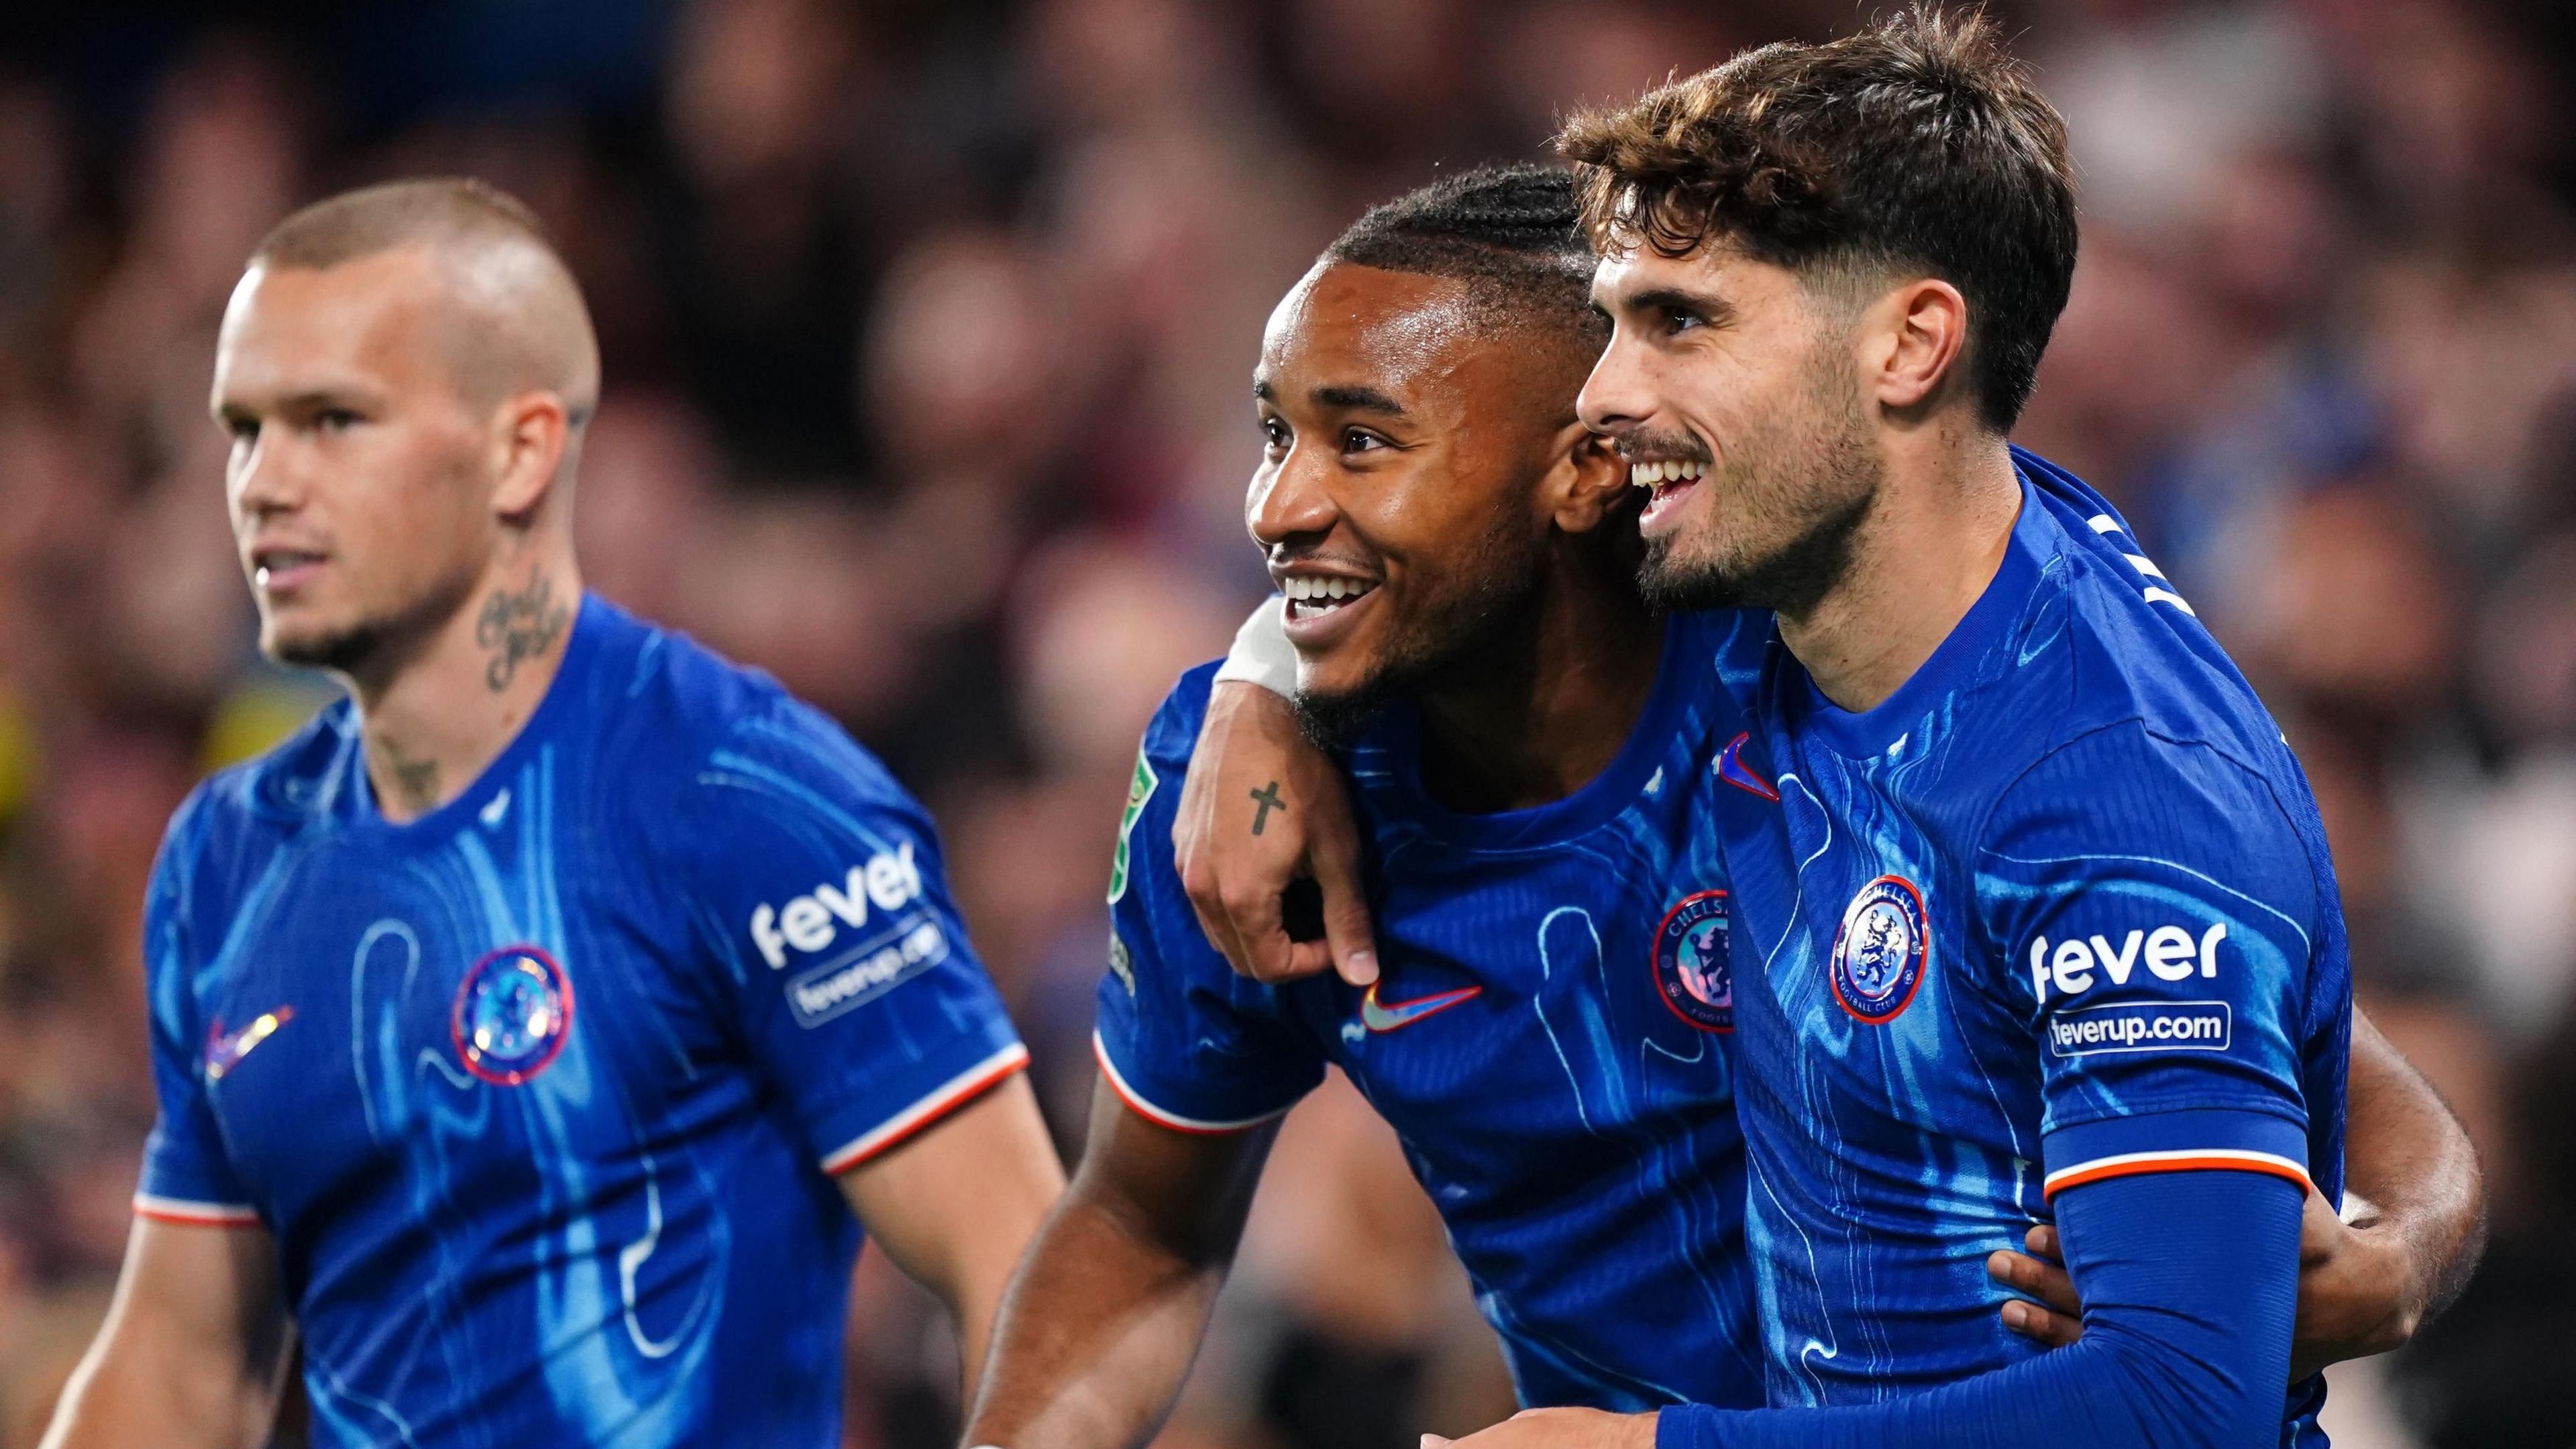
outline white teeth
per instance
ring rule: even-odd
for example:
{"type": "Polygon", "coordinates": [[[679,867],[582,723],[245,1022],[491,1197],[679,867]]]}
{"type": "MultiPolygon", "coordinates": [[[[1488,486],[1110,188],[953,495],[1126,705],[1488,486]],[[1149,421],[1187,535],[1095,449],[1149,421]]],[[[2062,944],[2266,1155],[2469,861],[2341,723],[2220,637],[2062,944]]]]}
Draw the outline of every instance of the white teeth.
{"type": "Polygon", "coordinates": [[[1375,584],[1368,581],[1335,577],[1290,576],[1279,581],[1281,592],[1289,602],[1293,615],[1310,616],[1355,600],[1374,589],[1375,584]]]}
{"type": "Polygon", "coordinates": [[[1667,460],[1631,465],[1631,481],[1633,486],[1653,488],[1669,481],[1695,480],[1704,475],[1705,465],[1700,462],[1689,460],[1667,460]]]}

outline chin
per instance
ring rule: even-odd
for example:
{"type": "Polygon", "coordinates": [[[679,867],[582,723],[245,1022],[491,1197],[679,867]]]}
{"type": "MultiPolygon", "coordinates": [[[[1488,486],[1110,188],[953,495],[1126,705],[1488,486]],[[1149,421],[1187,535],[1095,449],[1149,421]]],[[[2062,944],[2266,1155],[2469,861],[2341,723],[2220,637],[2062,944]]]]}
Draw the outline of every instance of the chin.
{"type": "Polygon", "coordinates": [[[378,638],[376,631],[359,624],[334,625],[318,621],[283,621],[272,618],[263,620],[258,644],[264,656],[281,665],[352,673],[374,652],[378,638]]]}
{"type": "Polygon", "coordinates": [[[1357,680],[1327,678],[1311,667],[1301,667],[1298,687],[1291,700],[1302,735],[1319,750],[1334,751],[1353,743],[1381,714],[1391,694],[1383,671],[1362,673],[1357,680]]]}

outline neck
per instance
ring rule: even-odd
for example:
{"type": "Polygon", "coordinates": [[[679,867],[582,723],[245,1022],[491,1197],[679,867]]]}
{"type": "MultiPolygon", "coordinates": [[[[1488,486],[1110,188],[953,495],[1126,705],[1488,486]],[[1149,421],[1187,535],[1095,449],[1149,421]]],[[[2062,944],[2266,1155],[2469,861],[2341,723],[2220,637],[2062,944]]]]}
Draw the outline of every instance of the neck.
{"type": "Polygon", "coordinates": [[[1999,569],[2020,507],[2019,485],[2005,441],[1979,428],[1955,435],[1945,424],[1896,437],[1877,503],[1854,537],[1853,552],[1841,582],[1803,614],[1778,616],[1783,641],[1824,695],[1844,710],[1864,712],[1889,698],[1926,662],[1976,602],[1999,569]]]}
{"type": "Polygon", "coordinates": [[[568,550],[523,550],[493,564],[458,608],[390,666],[345,676],[360,718],[365,766],[381,813],[396,824],[417,819],[462,794],[509,745],[540,704],[560,665],[580,602],[582,583],[568,550]]]}
{"type": "Polygon", "coordinates": [[[1579,539],[1556,548],[1541,589],[1536,624],[1421,693],[1425,786],[1451,808],[1483,813],[1534,807],[1565,798],[1589,783],[1616,757],[1645,707],[1660,662],[1662,627],[1637,596],[1633,562],[1579,539]]]}

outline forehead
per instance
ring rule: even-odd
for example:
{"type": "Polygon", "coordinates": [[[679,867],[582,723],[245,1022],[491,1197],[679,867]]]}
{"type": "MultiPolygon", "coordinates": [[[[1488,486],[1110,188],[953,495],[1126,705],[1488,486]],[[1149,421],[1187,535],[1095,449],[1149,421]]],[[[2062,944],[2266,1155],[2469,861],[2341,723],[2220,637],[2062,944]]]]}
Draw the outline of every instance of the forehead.
{"type": "Polygon", "coordinates": [[[1705,244],[1679,257],[1668,257],[1644,245],[1605,254],[1596,266],[1591,292],[1595,304],[1614,311],[1646,297],[1674,293],[1725,303],[1740,308],[1791,297],[1799,285],[1797,275],[1786,268],[1759,259],[1732,245],[1705,244]]]}
{"type": "Polygon", "coordinates": [[[438,301],[445,289],[437,261],[424,251],[406,247],[322,269],[257,266],[245,273],[229,301],[219,336],[214,385],[217,404],[253,405],[274,397],[339,388],[396,388],[437,376],[440,367],[429,330],[440,316],[438,301]]]}
{"type": "Polygon", "coordinates": [[[1279,387],[1292,376],[1307,384],[1364,383],[1399,396],[1476,373],[1481,360],[1496,350],[1473,314],[1467,284],[1457,279],[1391,271],[1345,263],[1324,263],[1308,273],[1278,304],[1266,327],[1259,376],[1279,387]]]}

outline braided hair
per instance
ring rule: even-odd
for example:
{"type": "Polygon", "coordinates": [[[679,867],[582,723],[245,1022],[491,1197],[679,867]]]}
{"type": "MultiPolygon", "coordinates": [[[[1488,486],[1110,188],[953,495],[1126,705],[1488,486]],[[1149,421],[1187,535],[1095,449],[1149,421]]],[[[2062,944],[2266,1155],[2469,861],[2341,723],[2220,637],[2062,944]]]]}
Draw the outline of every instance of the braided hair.
{"type": "Polygon", "coordinates": [[[1574,178],[1564,169],[1534,164],[1483,167],[1445,178],[1369,209],[1324,252],[1324,260],[1394,271],[1453,278],[1467,284],[1472,305],[1494,324],[1540,327],[1597,351],[1606,339],[1606,328],[1589,304],[1589,289],[1595,258],[1586,235],[1574,178]]]}

